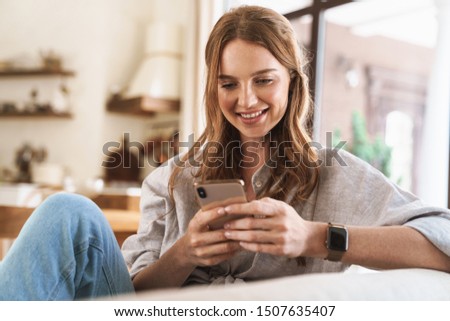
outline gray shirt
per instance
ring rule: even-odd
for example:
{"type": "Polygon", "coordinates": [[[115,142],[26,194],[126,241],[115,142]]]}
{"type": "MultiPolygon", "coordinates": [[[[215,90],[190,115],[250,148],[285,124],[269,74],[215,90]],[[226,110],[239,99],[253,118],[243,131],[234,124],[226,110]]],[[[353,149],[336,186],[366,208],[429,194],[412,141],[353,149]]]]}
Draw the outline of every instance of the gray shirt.
{"type": "MultiPolygon", "coordinates": [[[[321,163],[318,185],[308,199],[294,207],[301,217],[306,220],[321,222],[330,222],[348,225],[369,226],[407,225],[417,230],[430,240],[440,250],[450,256],[450,210],[428,206],[412,194],[401,189],[390,181],[380,172],[358,158],[344,151],[335,152],[328,149],[323,149],[318,152],[321,163]]],[[[123,244],[122,251],[133,278],[142,269],[158,260],[185,232],[191,219],[199,209],[195,196],[193,185],[194,179],[192,175],[196,168],[184,168],[178,177],[174,191],[174,202],[169,198],[168,185],[169,178],[176,164],[171,160],[151,173],[145,180],[142,186],[141,207],[142,214],[137,234],[129,237],[123,244]]],[[[213,267],[197,267],[184,284],[229,283],[264,279],[305,273],[342,271],[347,268],[346,264],[313,258],[305,258],[305,265],[294,259],[261,253],[242,251],[229,260],[213,267]]],[[[252,184],[257,194],[267,180],[270,174],[268,166],[264,166],[253,175],[252,184]]]]}

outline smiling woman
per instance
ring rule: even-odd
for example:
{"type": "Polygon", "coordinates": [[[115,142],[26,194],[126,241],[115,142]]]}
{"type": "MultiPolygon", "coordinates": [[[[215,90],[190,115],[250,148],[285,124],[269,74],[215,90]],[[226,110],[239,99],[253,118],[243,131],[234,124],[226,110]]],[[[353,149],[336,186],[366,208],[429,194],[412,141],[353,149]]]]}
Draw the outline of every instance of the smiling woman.
{"type": "MultiPolygon", "coordinates": [[[[304,71],[306,61],[302,55],[293,30],[286,18],[270,10],[259,7],[244,7],[223,16],[214,27],[206,44],[205,59],[207,70],[207,80],[205,93],[206,115],[206,127],[198,142],[200,146],[206,143],[225,148],[216,150],[218,158],[225,153],[225,159],[231,162],[219,167],[207,157],[203,157],[203,164],[195,175],[203,180],[212,179],[243,178],[250,193],[249,199],[253,199],[254,192],[251,186],[251,178],[257,169],[261,167],[269,156],[269,151],[275,152],[278,166],[276,175],[275,169],[271,169],[272,175],[281,179],[278,185],[265,184],[262,195],[285,199],[287,188],[297,186],[301,191],[294,196],[298,200],[307,198],[317,182],[317,153],[307,146],[311,140],[304,125],[310,112],[311,99],[308,87],[308,79],[304,71]],[[242,163],[247,161],[246,157],[256,150],[260,157],[258,165],[241,172],[242,163]],[[227,148],[231,142],[242,142],[244,138],[248,148],[238,150],[227,148]],[[282,148],[282,142],[287,142],[291,148],[285,148],[281,151],[269,149],[273,141],[278,142],[277,148],[282,148]],[[288,166],[293,162],[298,166],[288,166]]],[[[191,148],[186,158],[191,159],[195,156],[196,150],[191,148]]],[[[210,149],[204,148],[204,155],[211,156],[210,149]]],[[[176,168],[171,178],[172,183],[178,173],[176,168]]]]}
{"type": "MultiPolygon", "coordinates": [[[[112,295],[117,281],[120,291],[132,291],[130,276],[134,290],[141,290],[204,284],[240,283],[310,273],[344,271],[352,264],[381,269],[414,267],[450,271],[450,210],[426,206],[420,199],[398,187],[368,164],[344,151],[330,150],[312,142],[305,128],[305,120],[310,108],[310,96],[302,58],[291,26],[285,18],[274,11],[259,6],[243,6],[225,13],[214,26],[206,47],[207,78],[205,96],[207,126],[204,132],[188,152],[170,160],[153,171],[143,182],[141,200],[142,216],[137,234],[130,236],[122,246],[123,258],[97,208],[82,198],[60,195],[43,204],[31,218],[27,228],[0,267],[0,298],[7,298],[15,281],[24,287],[23,296],[53,298],[63,287],[65,298],[92,297],[102,294],[112,295]],[[196,201],[195,182],[212,180],[239,179],[244,181],[247,202],[236,201],[225,206],[201,207],[196,201]],[[21,254],[33,261],[40,276],[45,275],[45,284],[19,264],[21,254]],[[50,257],[41,255],[49,244],[54,244],[50,257]],[[35,244],[36,234],[32,226],[40,227],[40,242],[35,244]],[[48,233],[43,233],[49,216],[53,219],[48,233]],[[75,279],[60,276],[75,270],[75,279]],[[66,272],[66,262],[74,262],[71,270],[66,272]],[[225,219],[225,223],[212,226],[216,221],[225,219]],[[248,162],[255,154],[258,161],[248,162]],[[78,251],[79,246],[87,251],[78,251]]],[[[218,198],[227,196],[223,185],[223,193],[215,191],[218,198]]]]}
{"type": "Polygon", "coordinates": [[[420,200],[392,184],[380,173],[362,161],[344,152],[313,149],[304,125],[310,106],[308,80],[303,70],[305,65],[289,22],[274,11],[259,7],[245,6],[234,9],[222,16],[212,30],[206,48],[207,79],[205,97],[207,126],[197,144],[176,164],[171,162],[151,175],[143,184],[144,219],[141,232],[124,242],[123,252],[129,265],[136,289],[254,280],[313,272],[343,271],[350,263],[379,268],[422,267],[450,270],[450,240],[446,238],[443,244],[431,230],[440,229],[447,235],[450,228],[448,210],[426,207],[420,200]],[[251,202],[204,210],[198,209],[193,188],[184,188],[194,180],[241,179],[245,182],[247,197],[251,202]],[[209,230],[209,222],[226,215],[236,215],[236,219],[226,224],[222,230],[209,230]],[[259,161],[245,167],[250,153],[257,153],[259,161]],[[217,167],[217,159],[224,154],[227,162],[217,167]],[[195,167],[188,161],[193,158],[201,161],[195,167]],[[227,148],[231,142],[238,142],[238,148],[227,148]]]}

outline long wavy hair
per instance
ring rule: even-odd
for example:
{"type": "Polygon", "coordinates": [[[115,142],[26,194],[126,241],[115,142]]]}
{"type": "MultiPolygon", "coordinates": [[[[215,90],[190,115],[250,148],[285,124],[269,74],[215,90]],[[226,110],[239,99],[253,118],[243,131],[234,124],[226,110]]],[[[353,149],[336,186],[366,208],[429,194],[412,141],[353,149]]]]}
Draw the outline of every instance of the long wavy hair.
{"type": "MultiPolygon", "coordinates": [[[[227,121],[220,109],[218,99],[218,79],[221,56],[225,46],[234,39],[240,39],[257,44],[265,48],[290,72],[290,84],[287,111],[280,121],[268,134],[272,145],[270,149],[270,178],[257,196],[259,198],[266,196],[285,201],[293,189],[298,190],[293,201],[305,200],[312,192],[318,181],[317,153],[308,144],[312,141],[305,126],[310,113],[311,99],[308,86],[308,79],[304,70],[307,62],[302,56],[291,25],[287,19],[273,10],[256,6],[241,6],[224,14],[215,25],[210,35],[206,46],[205,55],[207,78],[204,99],[206,110],[206,128],[196,143],[182,158],[183,164],[187,165],[191,159],[200,159],[199,167],[194,176],[200,180],[241,178],[240,168],[242,157],[239,147],[239,131],[227,121]],[[203,147],[199,153],[199,146],[203,147]]],[[[175,168],[170,179],[169,188],[171,196],[176,183],[176,177],[184,166],[175,168]]]]}

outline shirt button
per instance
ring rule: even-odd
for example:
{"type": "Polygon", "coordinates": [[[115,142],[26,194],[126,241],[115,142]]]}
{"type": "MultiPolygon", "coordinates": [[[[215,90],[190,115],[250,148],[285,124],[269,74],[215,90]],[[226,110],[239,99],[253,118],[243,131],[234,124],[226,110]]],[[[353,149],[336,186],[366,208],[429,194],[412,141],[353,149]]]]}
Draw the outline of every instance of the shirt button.
{"type": "Polygon", "coordinates": [[[257,181],[256,180],[255,185],[257,188],[261,188],[262,186],[262,182],[261,181],[257,181]]]}

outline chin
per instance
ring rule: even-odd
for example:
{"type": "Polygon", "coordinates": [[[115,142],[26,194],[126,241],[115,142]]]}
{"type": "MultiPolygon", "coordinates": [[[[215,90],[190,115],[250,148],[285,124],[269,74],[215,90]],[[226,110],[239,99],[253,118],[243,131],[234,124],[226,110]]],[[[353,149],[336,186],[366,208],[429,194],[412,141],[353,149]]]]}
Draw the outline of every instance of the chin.
{"type": "Polygon", "coordinates": [[[241,140],[246,141],[250,140],[257,141],[261,141],[267,135],[269,131],[262,131],[258,133],[254,132],[250,133],[240,132],[241,134],[241,140]]]}

